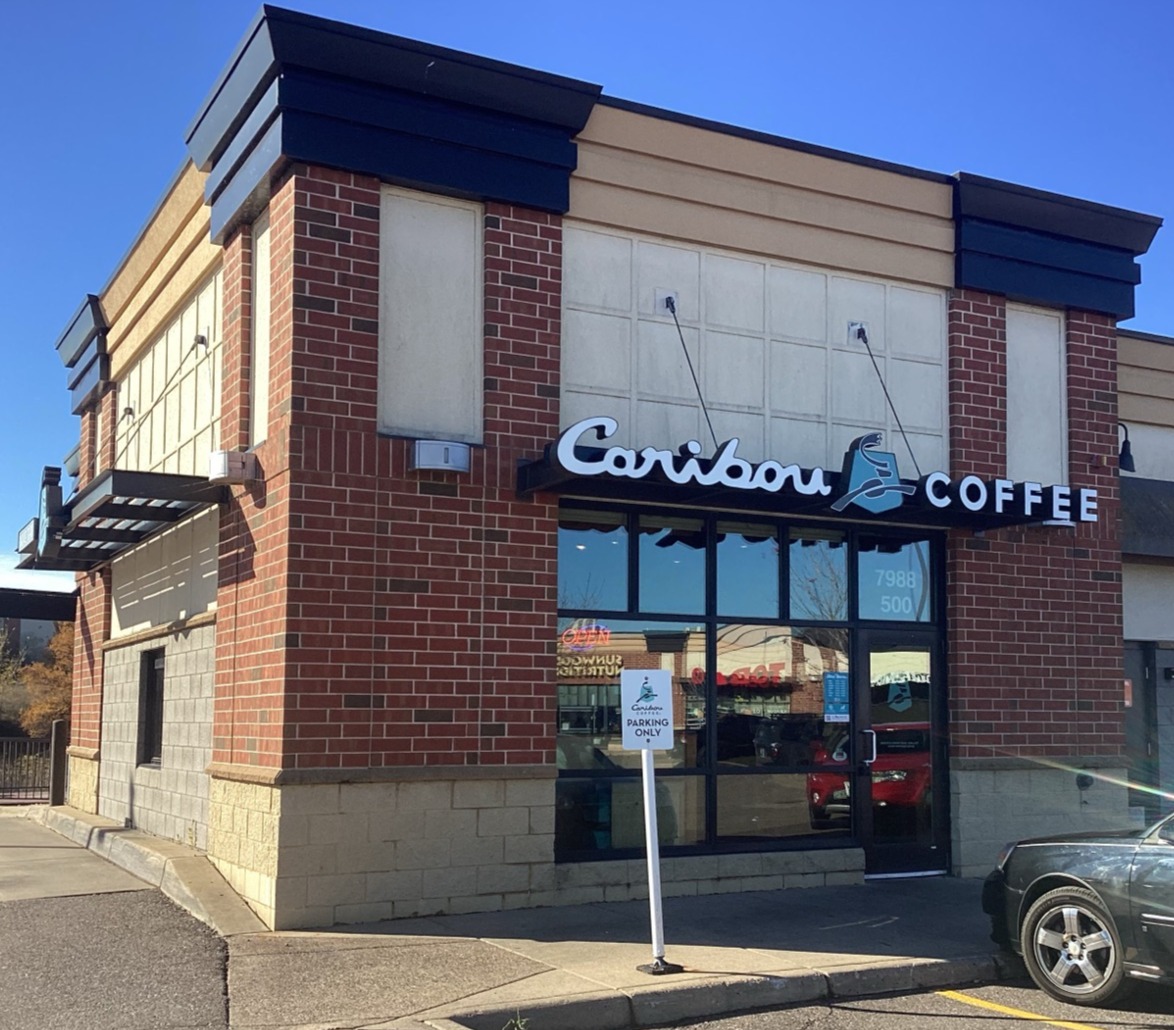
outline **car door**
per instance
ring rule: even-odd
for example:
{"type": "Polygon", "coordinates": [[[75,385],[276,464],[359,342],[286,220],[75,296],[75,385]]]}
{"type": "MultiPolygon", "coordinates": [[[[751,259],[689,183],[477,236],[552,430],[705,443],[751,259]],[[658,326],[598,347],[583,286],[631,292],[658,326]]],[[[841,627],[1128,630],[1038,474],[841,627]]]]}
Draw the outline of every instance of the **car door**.
{"type": "Polygon", "coordinates": [[[1168,819],[1141,843],[1135,855],[1130,881],[1130,906],[1139,954],[1129,960],[1149,965],[1156,965],[1168,972],[1174,972],[1174,817],[1168,819]]]}

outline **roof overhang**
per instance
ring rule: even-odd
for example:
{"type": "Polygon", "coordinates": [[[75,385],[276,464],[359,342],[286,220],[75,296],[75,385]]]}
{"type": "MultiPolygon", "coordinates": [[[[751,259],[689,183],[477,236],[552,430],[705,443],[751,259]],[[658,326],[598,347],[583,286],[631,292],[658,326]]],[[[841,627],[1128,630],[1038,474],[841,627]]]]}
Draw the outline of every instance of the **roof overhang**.
{"type": "Polygon", "coordinates": [[[110,560],[197,511],[226,500],[227,488],[202,477],[127,470],[106,470],[64,504],[60,502],[59,469],[47,469],[42,485],[41,513],[21,530],[17,551],[23,556],[17,568],[87,571],[110,560]]]}
{"type": "Polygon", "coordinates": [[[76,612],[77,591],[68,592],[36,590],[16,588],[0,587],[0,618],[10,618],[53,621],[74,621],[76,612]]]}

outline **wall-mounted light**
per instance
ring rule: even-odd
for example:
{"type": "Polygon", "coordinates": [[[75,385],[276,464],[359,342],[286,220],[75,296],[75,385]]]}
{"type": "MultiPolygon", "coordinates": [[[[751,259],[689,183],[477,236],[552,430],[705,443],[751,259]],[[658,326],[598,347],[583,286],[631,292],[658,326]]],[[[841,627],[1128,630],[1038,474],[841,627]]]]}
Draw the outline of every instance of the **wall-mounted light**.
{"type": "Polygon", "coordinates": [[[1122,421],[1117,424],[1124,431],[1124,438],[1120,448],[1118,465],[1120,470],[1128,472],[1135,472],[1135,464],[1132,453],[1128,430],[1127,426],[1122,421]]]}
{"type": "Polygon", "coordinates": [[[133,419],[135,415],[135,409],[131,406],[126,406],[122,409],[121,418],[125,420],[133,419]]]}

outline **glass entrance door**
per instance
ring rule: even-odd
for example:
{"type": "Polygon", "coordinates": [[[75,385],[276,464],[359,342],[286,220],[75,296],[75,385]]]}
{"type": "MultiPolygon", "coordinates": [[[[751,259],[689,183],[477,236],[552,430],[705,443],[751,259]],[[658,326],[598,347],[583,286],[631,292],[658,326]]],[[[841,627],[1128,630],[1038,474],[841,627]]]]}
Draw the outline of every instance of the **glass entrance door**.
{"type": "Polygon", "coordinates": [[[859,633],[856,686],[857,733],[856,818],[866,853],[866,872],[873,875],[945,871],[948,867],[948,838],[946,832],[945,730],[941,666],[934,634],[908,630],[863,630],[859,633]]]}

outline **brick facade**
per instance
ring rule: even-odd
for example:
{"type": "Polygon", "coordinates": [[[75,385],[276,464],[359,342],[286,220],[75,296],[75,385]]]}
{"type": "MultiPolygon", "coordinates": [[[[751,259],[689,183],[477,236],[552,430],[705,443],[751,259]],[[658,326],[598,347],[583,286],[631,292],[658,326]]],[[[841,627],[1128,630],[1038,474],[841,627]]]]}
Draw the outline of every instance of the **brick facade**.
{"type": "MultiPolygon", "coordinates": [[[[1120,711],[1122,671],[1121,584],[1118,519],[1115,334],[1112,321],[1103,316],[1071,311],[1067,317],[1069,460],[1070,485],[1097,489],[1099,521],[1075,526],[1013,529],[979,534],[954,530],[948,540],[948,631],[952,755],[964,759],[1001,759],[1026,755],[1067,759],[1118,759],[1124,745],[1120,711]]],[[[970,291],[956,291],[950,300],[950,384],[951,466],[991,478],[1003,475],[1006,467],[1006,299],[970,291]]]]}
{"type": "MultiPolygon", "coordinates": [[[[556,583],[554,501],[521,501],[514,497],[517,460],[536,456],[558,430],[561,228],[558,217],[490,203],[485,212],[485,435],[468,475],[408,471],[411,442],[376,434],[378,365],[379,183],[371,178],[297,165],[274,192],[269,208],[272,256],[271,415],[269,439],[257,448],[264,488],[238,488],[222,522],[215,762],[289,769],[547,763],[553,758],[553,650],[556,583]]],[[[226,248],[224,445],[237,447],[247,438],[247,363],[251,278],[249,237],[242,232],[226,248]]]]}

